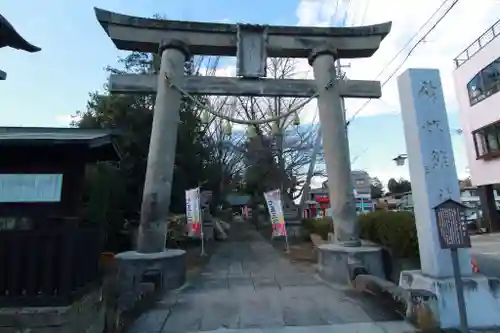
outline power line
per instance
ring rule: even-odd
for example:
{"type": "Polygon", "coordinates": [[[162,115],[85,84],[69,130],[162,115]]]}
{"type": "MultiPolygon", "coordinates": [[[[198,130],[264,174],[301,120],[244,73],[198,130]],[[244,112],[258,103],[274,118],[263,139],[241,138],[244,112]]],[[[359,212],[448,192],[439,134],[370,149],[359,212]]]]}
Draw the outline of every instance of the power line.
{"type": "Polygon", "coordinates": [[[341,0],[337,0],[336,2],[336,6],[334,14],[334,20],[336,17],[338,12],[339,4],[341,0]]]}
{"type": "Polygon", "coordinates": [[[366,0],[366,4],[361,18],[361,25],[363,25],[366,15],[367,12],[370,4],[370,1],[368,0],[366,0]]]}
{"type": "MultiPolygon", "coordinates": [[[[380,74],[381,76],[389,66],[391,64],[396,60],[399,56],[411,43],[422,31],[426,25],[430,23],[430,22],[444,6],[449,0],[444,0],[441,4],[416,32],[408,41],[395,55],[389,62],[385,64],[382,70],[376,75],[375,80],[379,78],[380,74]]],[[[418,45],[419,41],[416,45],[418,45]]]]}
{"type": "MultiPolygon", "coordinates": [[[[437,26],[447,15],[451,10],[458,2],[460,0],[454,0],[450,6],[444,13],[432,26],[416,43],[409,51],[402,62],[398,66],[391,74],[381,85],[382,88],[390,81],[403,65],[409,58],[418,45],[425,41],[426,38],[437,26]]],[[[449,0],[445,0],[436,10],[429,18],[420,28],[397,54],[391,60],[382,70],[377,76],[376,78],[382,74],[385,70],[404,50],[411,42],[423,29],[443,7],[449,0]]],[[[348,126],[363,109],[371,102],[372,98],[370,98],[355,112],[349,121],[347,121],[346,126],[348,126]]]]}

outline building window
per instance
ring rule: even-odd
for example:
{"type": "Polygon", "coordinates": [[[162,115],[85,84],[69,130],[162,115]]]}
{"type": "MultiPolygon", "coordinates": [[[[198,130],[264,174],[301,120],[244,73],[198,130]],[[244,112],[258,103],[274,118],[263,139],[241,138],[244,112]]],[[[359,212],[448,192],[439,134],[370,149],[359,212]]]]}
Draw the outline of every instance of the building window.
{"type": "Polygon", "coordinates": [[[500,58],[497,59],[483,69],[467,84],[467,88],[471,106],[490,96],[500,90],[500,58]]]}
{"type": "Polygon", "coordinates": [[[474,135],[474,139],[476,152],[476,157],[479,157],[484,155],[487,154],[486,142],[485,138],[484,133],[483,133],[479,131],[472,134],[474,135]]]}
{"type": "Polygon", "coordinates": [[[476,189],[468,189],[470,190],[466,190],[462,192],[462,196],[466,197],[470,197],[479,196],[479,195],[476,189]]]}
{"type": "Polygon", "coordinates": [[[471,105],[473,105],[480,101],[483,97],[484,95],[484,91],[483,87],[480,73],[479,73],[468,83],[467,87],[469,95],[471,105]]]}
{"type": "Polygon", "coordinates": [[[477,159],[490,159],[500,157],[500,123],[494,123],[473,132],[473,136],[476,152],[477,159]]]}
{"type": "Polygon", "coordinates": [[[499,58],[484,69],[481,72],[483,83],[484,88],[486,93],[490,92],[490,94],[497,92],[499,90],[500,80],[500,58],[499,58]]]}
{"type": "Polygon", "coordinates": [[[499,151],[500,149],[498,128],[496,126],[492,128],[485,131],[486,137],[486,142],[487,146],[490,151],[499,151]]]}

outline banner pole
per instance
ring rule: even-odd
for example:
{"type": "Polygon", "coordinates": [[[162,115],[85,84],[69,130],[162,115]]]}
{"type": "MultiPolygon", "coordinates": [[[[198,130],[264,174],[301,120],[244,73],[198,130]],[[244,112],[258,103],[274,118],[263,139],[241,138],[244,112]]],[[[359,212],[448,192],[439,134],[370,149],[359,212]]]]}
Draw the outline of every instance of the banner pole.
{"type": "Polygon", "coordinates": [[[204,229],[204,211],[202,210],[201,203],[201,192],[199,186],[198,189],[198,202],[200,214],[200,226],[201,246],[201,252],[200,256],[206,256],[205,249],[204,229]]]}
{"type": "Polygon", "coordinates": [[[288,233],[286,225],[286,220],[284,223],[285,236],[286,246],[286,253],[289,253],[290,252],[288,238],[288,233]]]}
{"type": "Polygon", "coordinates": [[[284,210],[284,206],[285,202],[283,193],[284,191],[283,183],[281,183],[279,194],[281,194],[279,196],[283,218],[283,228],[285,232],[285,241],[286,245],[285,252],[288,253],[290,252],[289,248],[288,235],[288,230],[287,230],[285,217],[284,210]]]}

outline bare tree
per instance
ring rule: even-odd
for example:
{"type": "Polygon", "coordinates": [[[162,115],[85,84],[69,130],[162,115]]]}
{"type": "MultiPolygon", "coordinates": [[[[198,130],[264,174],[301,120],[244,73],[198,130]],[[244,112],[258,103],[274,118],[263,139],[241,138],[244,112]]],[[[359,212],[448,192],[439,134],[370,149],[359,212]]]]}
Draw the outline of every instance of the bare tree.
{"type": "MultiPolygon", "coordinates": [[[[275,122],[267,123],[254,128],[256,137],[260,144],[253,143],[246,148],[253,149],[261,149],[260,155],[267,158],[268,154],[264,154],[263,150],[267,150],[273,157],[275,164],[271,165],[269,159],[265,163],[254,159],[252,163],[268,169],[265,173],[260,173],[259,180],[262,184],[264,174],[268,176],[266,187],[279,187],[293,199],[300,196],[307,171],[307,167],[311,160],[313,148],[317,133],[317,126],[311,124],[301,125],[298,117],[303,108],[299,108],[304,99],[298,98],[270,97],[258,98],[251,97],[249,98],[238,98],[238,104],[235,111],[239,116],[249,119],[260,119],[280,116],[298,108],[297,113],[293,113],[275,122]]],[[[288,79],[297,77],[297,63],[295,59],[287,58],[270,58],[268,62],[268,76],[274,79],[288,79]]],[[[258,154],[249,154],[253,156],[258,156],[258,154]]]]}
{"type": "MultiPolygon", "coordinates": [[[[203,144],[208,148],[211,153],[206,161],[206,167],[212,168],[212,174],[220,173],[219,193],[224,194],[231,190],[235,185],[235,179],[241,179],[244,165],[242,162],[242,157],[244,141],[244,137],[243,133],[233,132],[231,124],[217,115],[233,116],[234,110],[231,104],[232,100],[227,96],[198,96],[197,99],[205,107],[200,107],[197,111],[196,116],[203,121],[202,132],[203,144]]],[[[193,61],[193,66],[196,70],[192,75],[197,75],[214,76],[219,65],[220,57],[195,57],[193,61]]]]}

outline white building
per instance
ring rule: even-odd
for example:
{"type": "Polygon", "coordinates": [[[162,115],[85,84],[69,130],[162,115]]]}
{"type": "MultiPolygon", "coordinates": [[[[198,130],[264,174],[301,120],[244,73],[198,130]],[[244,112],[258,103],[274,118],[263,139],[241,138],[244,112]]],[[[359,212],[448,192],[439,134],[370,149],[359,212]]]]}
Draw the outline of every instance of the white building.
{"type": "MultiPolygon", "coordinates": [[[[466,217],[468,221],[475,221],[482,217],[481,204],[479,189],[475,187],[468,187],[460,189],[460,193],[461,203],[467,207],[466,213],[466,217]]],[[[398,209],[408,211],[413,211],[413,202],[412,193],[408,192],[401,198],[398,209]]],[[[493,191],[496,207],[500,209],[500,197],[497,191],[493,191]]]]}
{"type": "Polygon", "coordinates": [[[455,59],[456,67],[454,74],[457,98],[459,103],[461,120],[472,184],[479,187],[481,191],[481,200],[484,214],[489,222],[492,230],[500,230],[500,219],[496,208],[492,185],[500,183],[500,21],[498,21],[477,39],[455,59]]]}
{"type": "MultiPolygon", "coordinates": [[[[358,170],[353,170],[351,173],[353,188],[353,193],[356,204],[356,209],[358,213],[364,213],[373,211],[375,207],[371,197],[371,179],[369,175],[366,171],[358,170]]],[[[327,181],[324,181],[321,188],[310,189],[309,196],[306,200],[306,206],[303,213],[303,217],[321,217],[331,215],[329,211],[329,197],[327,185],[327,181]]]]}

